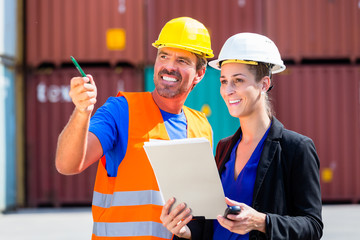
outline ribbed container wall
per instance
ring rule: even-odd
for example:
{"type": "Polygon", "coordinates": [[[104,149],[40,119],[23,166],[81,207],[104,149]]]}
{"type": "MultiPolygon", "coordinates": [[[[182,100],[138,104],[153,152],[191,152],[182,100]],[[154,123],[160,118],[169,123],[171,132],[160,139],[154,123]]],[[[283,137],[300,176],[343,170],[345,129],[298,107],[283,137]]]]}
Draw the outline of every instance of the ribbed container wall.
{"type": "Polygon", "coordinates": [[[303,0],[299,1],[277,0],[264,0],[265,18],[264,24],[265,34],[273,40],[277,45],[283,58],[299,62],[304,59],[340,59],[353,62],[360,58],[360,4],[358,0],[303,0]]]}
{"type": "Polygon", "coordinates": [[[30,67],[37,67],[42,64],[54,64],[56,67],[64,63],[70,62],[70,56],[74,56],[79,62],[105,62],[114,65],[120,62],[127,62],[135,65],[143,62],[145,53],[144,46],[144,7],[143,0],[108,0],[104,1],[92,0],[26,0],[26,64],[30,67]]]}
{"type": "MultiPolygon", "coordinates": [[[[92,197],[93,187],[95,179],[97,164],[95,164],[81,174],[72,176],[64,176],[58,173],[55,168],[55,156],[57,140],[60,133],[68,121],[74,107],[68,94],[70,79],[79,74],[75,68],[68,68],[70,69],[44,70],[40,72],[32,73],[27,76],[26,99],[26,129],[27,191],[28,206],[34,207],[39,206],[58,206],[80,204],[90,204],[92,197]]],[[[97,85],[98,93],[96,108],[104,104],[107,98],[111,96],[116,96],[118,90],[135,91],[142,91],[143,87],[142,80],[138,70],[128,67],[122,68],[84,68],[85,72],[92,74],[97,85]]]]}
{"type": "Polygon", "coordinates": [[[274,75],[275,85],[272,95],[276,115],[288,129],[296,131],[313,139],[320,159],[321,187],[323,201],[347,201],[356,202],[360,201],[360,193],[359,189],[360,181],[360,121],[359,117],[360,111],[359,95],[360,67],[356,66],[291,66],[282,74],[274,75]]]}
{"type": "Polygon", "coordinates": [[[145,29],[146,29],[147,64],[155,63],[156,49],[150,45],[157,39],[160,32],[165,23],[173,18],[185,16],[191,17],[203,23],[210,33],[212,45],[214,51],[215,57],[217,57],[223,44],[227,38],[234,34],[247,31],[260,33],[264,30],[262,29],[263,13],[263,0],[221,0],[171,0],[145,0],[147,4],[147,13],[145,29]]]}

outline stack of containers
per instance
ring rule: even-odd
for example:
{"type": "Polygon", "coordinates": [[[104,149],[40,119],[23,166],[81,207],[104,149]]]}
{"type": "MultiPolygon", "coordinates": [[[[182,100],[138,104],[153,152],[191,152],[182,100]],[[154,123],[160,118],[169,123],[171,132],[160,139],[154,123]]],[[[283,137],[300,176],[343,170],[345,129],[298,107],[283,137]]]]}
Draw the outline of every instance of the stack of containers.
{"type": "Polygon", "coordinates": [[[283,59],[287,60],[288,69],[284,72],[275,76],[275,86],[273,94],[277,115],[287,128],[294,130],[309,136],[314,140],[321,163],[320,167],[322,196],[323,202],[360,202],[360,107],[359,103],[360,61],[360,0],[345,1],[327,0],[314,1],[310,0],[295,1],[279,0],[266,0],[264,5],[265,9],[264,33],[272,39],[278,46],[283,59]]]}
{"type": "MultiPolygon", "coordinates": [[[[360,18],[360,0],[341,1],[333,0],[307,0],[297,1],[275,0],[170,0],[109,0],[105,1],[89,0],[26,0],[26,66],[29,71],[27,77],[27,120],[26,148],[28,204],[32,206],[48,205],[81,204],[90,203],[95,166],[79,176],[67,177],[59,175],[54,168],[54,158],[57,136],[65,124],[73,108],[67,93],[71,77],[79,75],[70,62],[70,55],[74,56],[87,73],[93,74],[100,92],[99,98],[115,95],[117,90],[136,91],[153,91],[153,66],[157,50],[151,46],[166,22],[175,17],[188,16],[201,21],[209,30],[215,57],[219,55],[220,48],[228,37],[239,32],[253,32],[267,35],[276,43],[288,68],[285,72],[274,76],[275,86],[272,95],[276,115],[288,128],[310,136],[316,144],[321,163],[321,186],[324,201],[339,201],[356,202],[360,200],[360,177],[359,128],[359,106],[360,18]],[[145,82],[143,87],[142,73],[139,69],[144,70],[145,82]]],[[[186,105],[206,113],[214,131],[214,147],[220,139],[233,133],[239,126],[238,121],[230,116],[219,94],[219,72],[209,68],[205,77],[189,96],[186,105]]]]}
{"type": "Polygon", "coordinates": [[[338,201],[347,202],[358,202],[360,198],[358,189],[360,180],[359,178],[360,166],[360,150],[359,145],[360,141],[359,96],[359,92],[360,70],[359,66],[336,65],[332,66],[324,65],[313,65],[311,66],[291,66],[284,74],[280,74],[276,79],[273,95],[275,102],[275,108],[278,116],[287,128],[294,130],[310,137],[314,140],[320,160],[321,186],[323,201],[330,202],[338,201]]]}
{"type": "Polygon", "coordinates": [[[57,139],[61,131],[66,124],[74,108],[68,93],[71,77],[80,76],[69,58],[73,55],[87,74],[93,75],[98,89],[98,100],[95,110],[105,102],[108,97],[116,95],[118,91],[143,91],[143,82],[139,67],[143,61],[145,52],[143,42],[144,37],[143,0],[109,0],[105,1],[91,0],[26,0],[26,66],[27,70],[26,83],[26,125],[27,205],[32,207],[43,206],[86,205],[91,203],[93,187],[97,166],[93,165],[83,173],[75,176],[62,176],[56,171],[54,163],[57,139]]]}
{"type": "Polygon", "coordinates": [[[10,209],[16,206],[16,193],[17,189],[16,182],[16,132],[15,81],[16,75],[15,71],[16,61],[16,52],[17,34],[16,30],[17,14],[17,1],[6,0],[8,1],[0,1],[0,86],[0,187],[0,212],[10,209]]]}

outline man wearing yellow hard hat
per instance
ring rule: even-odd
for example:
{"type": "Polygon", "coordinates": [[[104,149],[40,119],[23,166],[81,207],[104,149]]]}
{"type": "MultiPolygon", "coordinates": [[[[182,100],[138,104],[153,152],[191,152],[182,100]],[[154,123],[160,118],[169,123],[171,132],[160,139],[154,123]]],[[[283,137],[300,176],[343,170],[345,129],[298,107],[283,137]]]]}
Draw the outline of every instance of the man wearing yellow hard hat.
{"type": "MultiPolygon", "coordinates": [[[[94,223],[92,239],[171,239],[172,235],[161,223],[162,200],[156,180],[143,148],[143,144],[151,139],[171,139],[204,137],[212,142],[212,132],[210,124],[203,113],[190,109],[183,105],[189,93],[204,77],[207,62],[206,58],[213,57],[209,33],[203,24],[189,17],[181,17],[169,21],[163,28],[158,38],[153,45],[158,49],[154,70],[155,91],[151,92],[133,93],[119,92],[117,97],[110,97],[105,104],[98,109],[90,119],[98,93],[95,82],[91,75],[84,77],[76,77],[71,79],[70,95],[75,106],[74,111],[67,125],[59,136],[56,157],[56,167],[59,172],[66,175],[78,174],[94,163],[98,162],[98,169],[94,189],[92,206],[94,223]]],[[[183,221],[184,227],[189,221],[183,221]]]]}

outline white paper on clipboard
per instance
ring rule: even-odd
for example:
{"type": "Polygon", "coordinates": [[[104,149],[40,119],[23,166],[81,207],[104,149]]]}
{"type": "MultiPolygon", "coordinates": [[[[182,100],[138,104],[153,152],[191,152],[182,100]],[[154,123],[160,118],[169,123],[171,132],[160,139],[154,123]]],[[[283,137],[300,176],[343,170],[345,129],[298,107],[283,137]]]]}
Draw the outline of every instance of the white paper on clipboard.
{"type": "Polygon", "coordinates": [[[223,214],[227,206],[225,202],[225,198],[222,186],[214,158],[210,144],[208,140],[204,138],[186,138],[188,139],[152,141],[144,143],[144,148],[155,174],[164,202],[174,196],[176,200],[175,205],[184,202],[192,209],[192,216],[203,216],[207,219],[216,219],[217,216],[223,214]]]}

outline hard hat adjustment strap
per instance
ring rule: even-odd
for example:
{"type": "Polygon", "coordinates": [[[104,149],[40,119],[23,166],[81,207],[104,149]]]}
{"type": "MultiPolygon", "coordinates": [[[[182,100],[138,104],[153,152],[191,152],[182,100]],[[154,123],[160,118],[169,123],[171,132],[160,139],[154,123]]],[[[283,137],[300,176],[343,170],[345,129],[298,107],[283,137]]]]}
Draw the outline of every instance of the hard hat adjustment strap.
{"type": "Polygon", "coordinates": [[[269,72],[269,76],[271,79],[272,75],[272,68],[276,65],[269,63],[264,63],[267,68],[268,68],[269,72]]]}

